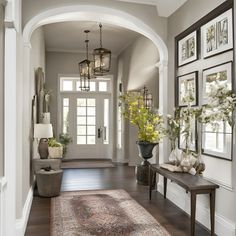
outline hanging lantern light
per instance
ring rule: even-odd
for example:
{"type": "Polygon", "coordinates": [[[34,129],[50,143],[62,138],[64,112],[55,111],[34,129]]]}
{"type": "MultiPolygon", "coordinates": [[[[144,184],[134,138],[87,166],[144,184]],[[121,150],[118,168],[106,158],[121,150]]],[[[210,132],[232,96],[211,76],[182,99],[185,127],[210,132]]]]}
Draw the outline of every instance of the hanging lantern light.
{"type": "Polygon", "coordinates": [[[150,92],[149,93],[147,88],[148,87],[144,86],[143,91],[143,98],[144,104],[147,109],[151,109],[152,108],[153,98],[152,94],[150,92]]]}
{"type": "Polygon", "coordinates": [[[88,36],[89,30],[85,30],[84,32],[86,33],[86,38],[85,42],[86,46],[86,59],[80,62],[79,65],[80,82],[80,86],[78,87],[82,90],[80,91],[90,91],[90,79],[94,77],[94,62],[89,60],[88,57],[88,42],[89,44],[88,36]]]}
{"type": "Polygon", "coordinates": [[[111,61],[111,51],[107,49],[103,48],[102,43],[102,25],[101,23],[99,24],[100,30],[100,48],[94,49],[93,56],[94,54],[94,64],[95,62],[94,69],[94,74],[100,76],[101,76],[108,73],[110,71],[111,61]]]}

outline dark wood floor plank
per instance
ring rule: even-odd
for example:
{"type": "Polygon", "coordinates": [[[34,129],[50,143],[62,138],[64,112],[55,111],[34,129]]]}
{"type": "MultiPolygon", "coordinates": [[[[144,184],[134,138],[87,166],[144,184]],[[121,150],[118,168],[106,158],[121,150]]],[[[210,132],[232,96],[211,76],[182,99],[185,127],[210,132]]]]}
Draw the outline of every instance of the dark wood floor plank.
{"type": "MultiPolygon", "coordinates": [[[[171,235],[176,236],[186,236],[190,235],[190,219],[188,215],[171,202],[169,200],[165,200],[161,194],[153,191],[152,201],[148,201],[148,187],[138,185],[135,180],[134,169],[133,167],[123,166],[118,166],[115,168],[93,169],[68,169],[64,171],[61,190],[64,191],[89,190],[100,189],[124,189],[141,205],[156,218],[159,223],[164,226],[171,235]]],[[[32,207],[26,231],[26,236],[50,236],[50,198],[41,198],[37,196],[34,196],[32,207]]],[[[210,234],[205,228],[198,224],[196,226],[196,236],[209,236],[210,234]]]]}

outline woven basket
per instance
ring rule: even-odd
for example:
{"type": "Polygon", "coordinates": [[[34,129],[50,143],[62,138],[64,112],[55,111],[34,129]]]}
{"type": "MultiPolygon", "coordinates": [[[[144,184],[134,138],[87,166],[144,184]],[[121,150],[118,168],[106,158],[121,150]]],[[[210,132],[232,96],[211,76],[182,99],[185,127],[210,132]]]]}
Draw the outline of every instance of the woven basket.
{"type": "Polygon", "coordinates": [[[63,147],[48,147],[49,154],[49,158],[62,158],[63,154],[63,147]]]}

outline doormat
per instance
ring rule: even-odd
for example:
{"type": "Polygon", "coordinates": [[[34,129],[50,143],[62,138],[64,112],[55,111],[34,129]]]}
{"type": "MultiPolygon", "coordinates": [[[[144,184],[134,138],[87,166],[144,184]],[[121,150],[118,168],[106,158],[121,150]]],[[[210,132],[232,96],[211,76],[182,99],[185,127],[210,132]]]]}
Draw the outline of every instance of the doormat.
{"type": "Polygon", "coordinates": [[[51,220],[50,231],[52,236],[65,236],[74,235],[87,236],[91,235],[102,236],[141,236],[145,235],[152,236],[171,236],[156,220],[153,216],[149,213],[139,204],[133,199],[129,195],[125,190],[93,190],[91,191],[62,192],[60,196],[51,199],[51,220]]]}

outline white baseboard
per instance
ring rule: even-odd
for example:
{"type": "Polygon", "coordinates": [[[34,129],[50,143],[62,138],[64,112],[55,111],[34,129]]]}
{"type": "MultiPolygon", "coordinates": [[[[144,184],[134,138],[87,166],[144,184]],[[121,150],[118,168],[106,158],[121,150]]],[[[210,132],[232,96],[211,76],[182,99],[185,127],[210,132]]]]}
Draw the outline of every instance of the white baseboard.
{"type": "MultiPolygon", "coordinates": [[[[217,213],[215,215],[215,233],[219,236],[236,236],[236,224],[230,220],[225,218],[225,217],[217,213]]],[[[190,201],[189,194],[186,194],[185,191],[181,192],[177,191],[179,190],[174,190],[171,186],[169,183],[167,193],[167,198],[183,210],[189,214],[190,210],[190,201]]],[[[209,208],[207,208],[201,204],[198,203],[197,206],[196,220],[209,229],[210,229],[210,213],[209,208]]],[[[162,193],[163,195],[163,186],[162,184],[158,184],[158,191],[162,193]]]]}
{"type": "Polygon", "coordinates": [[[34,183],[29,190],[25,203],[23,209],[22,213],[22,217],[20,219],[16,219],[16,235],[19,236],[24,236],[25,234],[27,224],[31,208],[33,197],[33,195],[34,183]]]}

